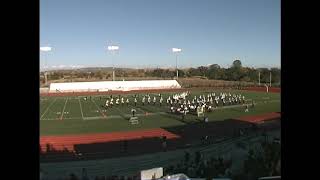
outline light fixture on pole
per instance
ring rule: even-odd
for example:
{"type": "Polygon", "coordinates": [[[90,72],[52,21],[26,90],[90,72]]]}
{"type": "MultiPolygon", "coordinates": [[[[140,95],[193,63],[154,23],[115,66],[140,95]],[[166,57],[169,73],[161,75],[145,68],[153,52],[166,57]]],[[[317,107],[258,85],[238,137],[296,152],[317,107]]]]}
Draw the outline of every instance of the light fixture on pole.
{"type": "MultiPolygon", "coordinates": [[[[107,47],[109,52],[110,50],[113,55],[114,55],[115,52],[119,50],[119,46],[115,45],[111,45],[107,47]]],[[[113,64],[113,68],[112,66],[113,70],[113,81],[115,81],[115,75],[114,66],[114,62],[113,64]]]]}
{"type": "MultiPolygon", "coordinates": [[[[45,52],[45,53],[50,51],[53,49],[51,47],[47,46],[43,47],[40,47],[40,52],[45,52]]],[[[46,63],[46,60],[44,60],[44,71],[45,85],[47,85],[47,76],[46,65],[45,61],[46,63]]]]}
{"type": "Polygon", "coordinates": [[[172,48],[172,52],[176,54],[176,70],[177,80],[179,75],[178,73],[177,62],[178,57],[178,53],[182,51],[181,49],[177,48],[172,48]]]}

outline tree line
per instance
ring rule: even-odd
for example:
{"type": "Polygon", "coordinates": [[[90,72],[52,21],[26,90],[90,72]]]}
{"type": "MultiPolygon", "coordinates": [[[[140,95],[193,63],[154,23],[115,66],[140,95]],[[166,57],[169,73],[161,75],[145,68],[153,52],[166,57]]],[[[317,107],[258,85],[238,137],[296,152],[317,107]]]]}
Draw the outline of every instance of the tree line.
{"type": "MultiPolygon", "coordinates": [[[[222,80],[229,81],[237,81],[259,83],[259,73],[260,75],[260,83],[262,84],[270,82],[270,72],[271,74],[271,83],[275,86],[280,85],[281,76],[281,72],[280,68],[261,68],[243,67],[240,60],[235,60],[232,64],[232,66],[228,68],[221,67],[217,64],[213,64],[208,66],[200,66],[196,68],[180,69],[178,71],[180,78],[193,77],[200,77],[204,79],[222,80]]],[[[55,71],[48,74],[48,80],[67,79],[81,78],[86,79],[93,79],[104,80],[112,78],[112,71],[106,71],[102,70],[94,71],[76,71],[55,71]]],[[[115,77],[153,77],[165,79],[172,79],[176,77],[176,70],[157,68],[152,70],[136,69],[125,70],[121,69],[115,69],[115,77]]],[[[44,76],[40,74],[40,80],[43,80],[44,76]]]]}
{"type": "MultiPolygon", "coordinates": [[[[270,83],[270,72],[271,74],[271,83],[280,85],[281,73],[280,68],[270,68],[272,69],[264,68],[259,68],[243,67],[240,60],[235,60],[230,68],[225,68],[221,67],[217,64],[213,64],[209,66],[202,66],[195,68],[191,68],[183,70],[178,69],[179,77],[196,77],[194,76],[202,77],[208,79],[220,80],[233,81],[255,82],[258,83],[259,81],[259,72],[260,74],[260,83],[270,83]]],[[[172,78],[176,76],[176,70],[171,70],[158,68],[153,70],[145,72],[147,76],[157,77],[164,78],[172,78]]]]}

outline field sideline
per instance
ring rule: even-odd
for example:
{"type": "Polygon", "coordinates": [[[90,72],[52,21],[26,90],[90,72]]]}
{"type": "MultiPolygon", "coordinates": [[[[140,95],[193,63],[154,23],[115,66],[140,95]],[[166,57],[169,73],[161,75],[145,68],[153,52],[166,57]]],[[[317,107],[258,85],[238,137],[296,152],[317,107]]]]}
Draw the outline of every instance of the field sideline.
{"type": "MultiPolygon", "coordinates": [[[[160,108],[157,93],[151,94],[152,98],[157,95],[157,105],[141,105],[141,98],[142,93],[136,95],[139,95],[136,111],[138,117],[139,115],[140,124],[136,125],[129,124],[128,120],[131,115],[131,108],[133,108],[133,94],[129,94],[121,95],[130,99],[130,105],[119,105],[107,110],[102,107],[109,95],[99,95],[93,96],[87,100],[82,96],[48,97],[40,97],[40,135],[62,135],[112,132],[154,128],[175,126],[202,121],[196,115],[188,114],[184,120],[180,116],[167,113],[169,109],[165,102],[166,98],[170,95],[175,94],[172,92],[162,93],[164,101],[160,108]]],[[[244,95],[249,104],[253,99],[257,106],[245,113],[242,105],[219,107],[213,112],[206,114],[210,121],[216,121],[250,115],[255,115],[272,112],[280,112],[280,93],[275,93],[255,92],[235,90],[217,91],[209,91],[214,93],[229,92],[244,95]]],[[[191,97],[209,93],[204,91],[191,91],[191,97]]]]}

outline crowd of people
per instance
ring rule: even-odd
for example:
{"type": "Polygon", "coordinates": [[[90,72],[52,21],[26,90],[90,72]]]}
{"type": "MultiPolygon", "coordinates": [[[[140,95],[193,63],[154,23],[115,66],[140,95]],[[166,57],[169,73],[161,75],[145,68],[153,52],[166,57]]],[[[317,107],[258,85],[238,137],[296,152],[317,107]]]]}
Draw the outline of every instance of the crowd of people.
{"type": "Polygon", "coordinates": [[[190,153],[186,152],[185,151],[185,156],[184,160],[175,165],[171,165],[171,166],[165,168],[165,173],[168,174],[173,174],[182,173],[192,178],[197,178],[218,177],[225,177],[223,176],[230,177],[231,173],[230,169],[232,164],[232,160],[223,159],[222,157],[214,158],[216,157],[204,158],[204,157],[200,152],[196,152],[193,156],[195,158],[192,158],[190,153]]]}
{"type": "MultiPolygon", "coordinates": [[[[220,157],[217,158],[213,157],[209,158],[205,158],[200,152],[195,152],[193,160],[190,153],[185,152],[185,158],[180,162],[175,165],[173,165],[164,168],[164,176],[169,175],[182,173],[190,177],[205,178],[209,176],[216,177],[221,177],[225,176],[230,177],[231,173],[229,169],[230,169],[232,163],[231,160],[227,160],[220,157]]],[[[139,172],[138,174],[131,176],[119,176],[115,175],[109,176],[96,176],[93,178],[88,176],[87,171],[84,167],[80,176],[73,173],[66,177],[58,178],[60,180],[140,180],[139,172]]],[[[40,180],[46,180],[46,173],[41,168],[40,173],[40,180]]]]}
{"type": "Polygon", "coordinates": [[[203,94],[198,96],[194,96],[194,98],[190,97],[188,93],[183,96],[177,95],[169,96],[167,99],[167,105],[170,106],[170,111],[173,113],[180,113],[185,114],[189,112],[210,112],[212,111],[219,106],[233,105],[240,104],[244,104],[245,102],[245,98],[243,95],[239,94],[234,94],[223,92],[219,93],[211,92],[213,93],[203,94]]]}

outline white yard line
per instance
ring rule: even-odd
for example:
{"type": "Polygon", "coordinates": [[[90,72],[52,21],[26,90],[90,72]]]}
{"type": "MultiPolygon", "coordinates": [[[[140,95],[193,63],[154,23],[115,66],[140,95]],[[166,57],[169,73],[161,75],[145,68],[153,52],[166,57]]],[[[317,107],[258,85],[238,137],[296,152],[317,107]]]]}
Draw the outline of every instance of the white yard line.
{"type": "Polygon", "coordinates": [[[65,108],[68,100],[68,98],[67,98],[64,105],[60,119],[62,120],[64,113],[65,108]]]}
{"type": "Polygon", "coordinates": [[[95,105],[98,109],[100,113],[101,113],[104,118],[106,118],[106,116],[101,110],[94,100],[92,98],[91,100],[95,105]]]}
{"type": "Polygon", "coordinates": [[[40,120],[42,119],[42,118],[46,113],[52,105],[56,100],[58,98],[55,98],[53,102],[46,108],[45,112],[41,115],[40,120]]]}
{"type": "Polygon", "coordinates": [[[79,101],[80,108],[82,119],[84,119],[82,108],[80,100],[80,98],[78,99],[79,101]]]}
{"type": "MultiPolygon", "coordinates": [[[[78,120],[82,118],[80,117],[76,117],[72,118],[64,118],[64,120],[78,120]]],[[[55,118],[51,118],[49,119],[42,119],[42,121],[53,120],[59,120],[55,118]]]]}

